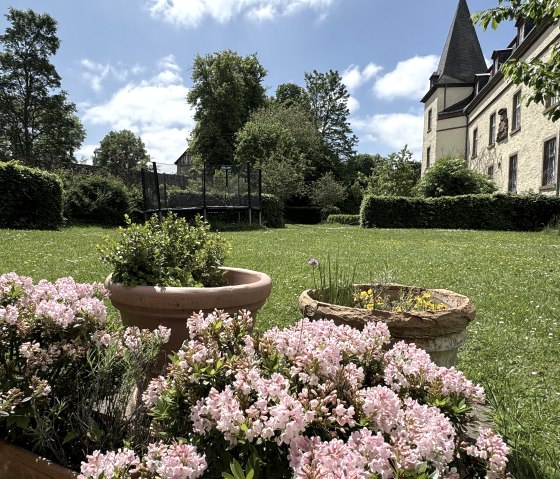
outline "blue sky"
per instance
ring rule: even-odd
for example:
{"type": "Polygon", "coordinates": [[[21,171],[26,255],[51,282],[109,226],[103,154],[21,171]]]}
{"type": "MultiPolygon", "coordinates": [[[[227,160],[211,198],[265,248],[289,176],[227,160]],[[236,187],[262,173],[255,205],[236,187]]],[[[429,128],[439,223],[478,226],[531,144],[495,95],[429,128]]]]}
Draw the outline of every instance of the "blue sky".
{"type": "MultiPolygon", "coordinates": [[[[278,85],[287,82],[304,85],[304,71],[339,70],[350,93],[351,125],[359,139],[358,152],[387,154],[408,145],[419,160],[422,132],[422,96],[427,91],[428,79],[438,62],[457,4],[455,0],[159,0],[10,0],[2,12],[9,6],[49,13],[57,20],[61,47],[53,61],[87,131],[87,137],[76,158],[83,161],[90,157],[102,138],[111,130],[129,129],[141,136],[153,161],[172,163],[187,146],[186,139],[194,123],[185,97],[192,84],[189,71],[194,57],[232,48],[244,56],[255,52],[268,73],[264,83],[272,96],[278,85]]],[[[496,31],[478,32],[483,51],[488,59],[494,49],[505,48],[515,34],[512,25],[503,25],[496,31]]],[[[497,0],[468,0],[471,13],[497,5],[497,0]]],[[[8,25],[2,15],[0,31],[8,25]]]]}

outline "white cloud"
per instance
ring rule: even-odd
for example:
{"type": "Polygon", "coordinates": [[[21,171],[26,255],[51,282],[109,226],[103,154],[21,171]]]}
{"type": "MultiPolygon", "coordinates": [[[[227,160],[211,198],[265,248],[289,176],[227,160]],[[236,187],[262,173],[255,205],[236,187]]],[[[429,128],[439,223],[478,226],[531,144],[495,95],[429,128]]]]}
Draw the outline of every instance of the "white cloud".
{"type": "Polygon", "coordinates": [[[350,113],[352,114],[360,108],[360,103],[355,97],[351,96],[348,99],[347,105],[350,113]]]}
{"type": "Polygon", "coordinates": [[[82,59],[80,63],[84,70],[82,76],[89,84],[94,91],[99,92],[103,89],[102,83],[109,77],[121,82],[126,81],[130,74],[136,75],[141,72],[141,68],[137,65],[129,69],[119,64],[116,67],[109,64],[103,64],[95,62],[89,59],[82,59]]]}
{"type": "Polygon", "coordinates": [[[360,70],[360,67],[356,65],[350,65],[342,74],[342,81],[346,86],[349,91],[353,91],[369,80],[375,77],[382,70],[381,66],[370,63],[362,70],[360,70]]]}
{"type": "Polygon", "coordinates": [[[399,150],[406,144],[416,160],[421,159],[423,122],[423,114],[399,113],[393,114],[378,114],[363,118],[355,118],[351,119],[351,123],[354,130],[360,134],[357,136],[372,142],[381,143],[390,147],[395,151],[399,150]]]}
{"type": "Polygon", "coordinates": [[[336,0],[147,0],[146,5],[152,17],[174,24],[193,28],[199,26],[201,22],[207,18],[213,19],[219,23],[226,23],[238,16],[245,16],[254,21],[260,21],[272,20],[278,16],[292,14],[305,9],[317,10],[319,14],[319,18],[323,18],[330,7],[336,0]]]}
{"type": "Polygon", "coordinates": [[[105,103],[86,107],[83,122],[95,125],[106,125],[108,130],[116,130],[129,129],[142,138],[150,155],[154,161],[165,163],[171,163],[184,151],[189,130],[194,126],[193,113],[186,101],[188,89],[183,83],[178,73],[179,68],[171,55],[162,60],[159,64],[160,71],[150,79],[136,83],[130,82],[118,91],[105,103]]]}
{"type": "Polygon", "coordinates": [[[381,98],[392,99],[398,97],[413,99],[419,99],[428,91],[429,85],[429,78],[433,72],[437,67],[439,59],[434,55],[429,55],[425,56],[418,56],[399,62],[394,70],[378,78],[374,86],[374,91],[377,96],[381,98]]]}

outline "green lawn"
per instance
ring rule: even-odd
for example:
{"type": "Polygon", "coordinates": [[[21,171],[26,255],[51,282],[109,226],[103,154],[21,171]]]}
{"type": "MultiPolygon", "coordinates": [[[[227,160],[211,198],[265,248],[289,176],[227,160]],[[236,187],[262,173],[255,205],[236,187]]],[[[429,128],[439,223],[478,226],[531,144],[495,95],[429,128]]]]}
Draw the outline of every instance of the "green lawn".
{"type": "MultiPolygon", "coordinates": [[[[227,265],[262,270],[273,278],[273,294],[258,316],[259,329],[285,325],[298,321],[297,299],[302,290],[313,285],[308,259],[314,257],[321,261],[329,257],[357,269],[357,281],[367,281],[387,269],[394,269],[396,282],[430,288],[445,288],[468,296],[477,307],[477,317],[469,328],[469,340],[460,353],[458,368],[486,388],[491,402],[497,406],[495,418],[502,433],[515,450],[511,460],[517,478],[560,479],[560,326],[560,236],[553,234],[432,230],[367,230],[356,227],[331,225],[311,226],[290,225],[286,229],[226,233],[233,243],[233,253],[227,265]]],[[[95,246],[107,234],[115,235],[115,231],[98,228],[73,228],[55,232],[0,230],[0,272],[12,271],[50,280],[69,274],[80,281],[102,281],[110,271],[108,266],[100,262],[95,246]]]]}

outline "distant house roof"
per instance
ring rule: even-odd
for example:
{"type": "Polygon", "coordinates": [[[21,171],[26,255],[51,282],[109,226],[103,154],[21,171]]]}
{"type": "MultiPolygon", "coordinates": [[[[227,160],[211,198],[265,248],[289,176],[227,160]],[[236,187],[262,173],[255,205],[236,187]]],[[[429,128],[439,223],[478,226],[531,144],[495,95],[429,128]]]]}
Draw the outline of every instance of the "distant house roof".
{"type": "Polygon", "coordinates": [[[188,152],[188,150],[185,150],[174,163],[174,164],[179,165],[185,165],[190,163],[192,159],[188,152]]]}

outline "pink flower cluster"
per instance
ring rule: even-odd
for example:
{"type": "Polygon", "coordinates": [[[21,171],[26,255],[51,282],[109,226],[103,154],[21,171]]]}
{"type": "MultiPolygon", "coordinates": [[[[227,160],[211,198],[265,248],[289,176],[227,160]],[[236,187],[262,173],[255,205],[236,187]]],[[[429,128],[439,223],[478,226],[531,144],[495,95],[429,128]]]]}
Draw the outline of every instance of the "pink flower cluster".
{"type": "Polygon", "coordinates": [[[14,273],[8,273],[0,276],[0,324],[4,322],[11,326],[17,326],[19,330],[26,331],[39,322],[46,327],[65,330],[78,324],[91,323],[102,325],[106,319],[106,309],[102,299],[107,296],[107,292],[101,284],[85,284],[77,283],[71,278],[60,278],[54,284],[42,279],[38,284],[34,285],[30,277],[19,276],[14,273]]]}
{"type": "Polygon", "coordinates": [[[455,428],[453,423],[468,424],[468,408],[485,400],[483,390],[468,380],[458,371],[435,366],[425,352],[412,345],[399,343],[386,351],[390,333],[384,323],[369,323],[362,332],[346,326],[336,326],[333,322],[304,320],[296,326],[282,330],[272,329],[260,337],[251,333],[252,319],[246,311],[232,317],[220,311],[206,316],[197,313],[188,320],[190,338],[177,354],[167,376],[154,379],[143,396],[146,407],[154,408],[153,430],[185,437],[192,433],[199,443],[206,445],[205,452],[242,449],[249,443],[266,455],[275,450],[286,457],[294,478],[368,478],[375,474],[382,478],[408,477],[426,471],[451,479],[459,479],[456,461],[458,457],[489,458],[484,470],[488,477],[505,477],[507,449],[499,436],[482,434],[476,445],[467,449],[462,437],[462,427],[455,428]],[[191,411],[184,431],[170,431],[164,413],[171,403],[191,411]],[[453,408],[441,409],[429,403],[433,397],[450,405],[466,404],[464,412],[452,413],[453,408]],[[463,414],[452,419],[448,414],[463,414]]]}
{"type": "Polygon", "coordinates": [[[87,460],[82,463],[79,479],[108,479],[112,478],[127,479],[133,477],[139,479],[195,479],[201,477],[207,467],[205,457],[197,453],[196,449],[191,445],[180,443],[168,445],[161,442],[149,444],[147,454],[141,459],[130,449],[120,449],[116,452],[109,452],[103,455],[99,450],[87,456],[87,460]]]}
{"type": "Polygon", "coordinates": [[[509,448],[500,436],[496,434],[488,428],[482,428],[475,444],[471,446],[466,447],[467,454],[473,457],[478,458],[483,461],[487,470],[487,479],[498,479],[503,478],[506,473],[507,463],[507,456],[510,452],[509,448]]]}

